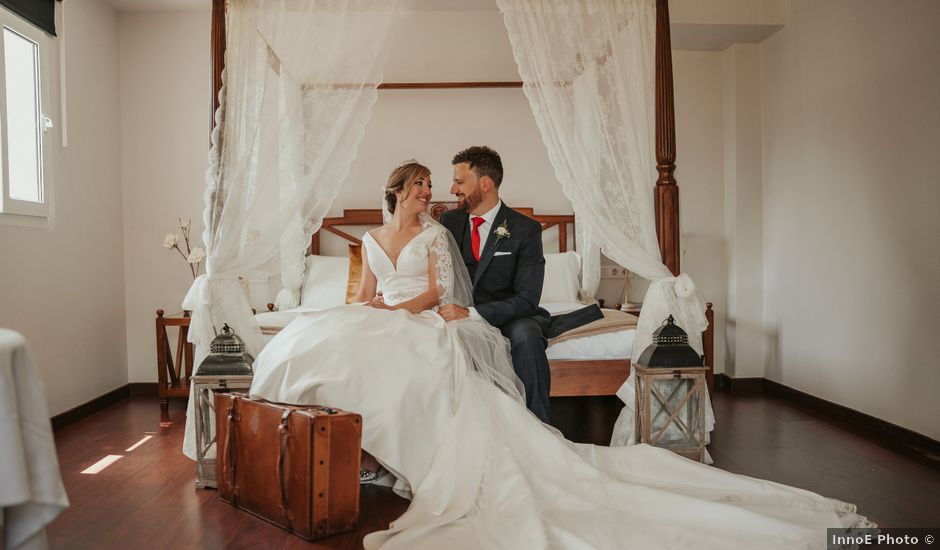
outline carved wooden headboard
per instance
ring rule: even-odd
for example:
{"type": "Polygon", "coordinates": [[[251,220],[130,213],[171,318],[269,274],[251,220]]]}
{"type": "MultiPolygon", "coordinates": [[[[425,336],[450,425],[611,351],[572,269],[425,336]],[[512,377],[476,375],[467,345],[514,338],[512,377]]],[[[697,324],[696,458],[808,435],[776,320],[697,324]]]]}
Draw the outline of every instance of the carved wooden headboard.
{"type": "MultiPolygon", "coordinates": [[[[380,226],[383,222],[382,210],[378,209],[344,209],[342,216],[324,218],[321,228],[318,232],[314,233],[311,240],[310,254],[320,255],[320,233],[324,231],[331,233],[354,244],[361,244],[361,239],[341,229],[342,227],[361,226],[380,226]]],[[[569,230],[573,233],[574,229],[575,218],[573,214],[565,215],[535,215],[532,207],[513,209],[539,222],[542,226],[543,231],[556,227],[558,228],[558,252],[564,252],[568,250],[568,242],[569,230]]],[[[429,211],[434,219],[438,220],[443,213],[458,207],[456,202],[442,202],[431,202],[429,211]]]]}

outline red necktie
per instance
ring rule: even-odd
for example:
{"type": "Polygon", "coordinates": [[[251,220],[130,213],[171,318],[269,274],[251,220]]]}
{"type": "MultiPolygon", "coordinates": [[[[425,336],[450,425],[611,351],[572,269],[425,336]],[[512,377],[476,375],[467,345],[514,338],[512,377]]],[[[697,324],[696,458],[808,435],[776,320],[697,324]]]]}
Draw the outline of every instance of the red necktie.
{"type": "Polygon", "coordinates": [[[479,226],[486,221],[481,217],[472,217],[471,220],[473,227],[471,238],[472,250],[475,259],[479,262],[480,256],[480,245],[481,239],[479,231],[479,226]]]}

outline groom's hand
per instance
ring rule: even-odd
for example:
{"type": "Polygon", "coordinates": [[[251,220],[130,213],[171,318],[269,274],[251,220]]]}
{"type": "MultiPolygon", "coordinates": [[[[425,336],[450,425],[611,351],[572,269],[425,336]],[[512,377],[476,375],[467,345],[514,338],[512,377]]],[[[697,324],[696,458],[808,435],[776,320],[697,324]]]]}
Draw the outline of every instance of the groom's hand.
{"type": "Polygon", "coordinates": [[[437,313],[447,321],[453,321],[468,318],[469,316],[469,311],[468,309],[455,304],[445,304],[447,305],[440,306],[437,313]]]}

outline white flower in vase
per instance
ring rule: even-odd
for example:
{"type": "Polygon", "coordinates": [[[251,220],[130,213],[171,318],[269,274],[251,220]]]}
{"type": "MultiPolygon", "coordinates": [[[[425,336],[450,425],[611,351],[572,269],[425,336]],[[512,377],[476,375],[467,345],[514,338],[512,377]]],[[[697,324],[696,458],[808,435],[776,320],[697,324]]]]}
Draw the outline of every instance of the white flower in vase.
{"type": "Polygon", "coordinates": [[[202,261],[206,257],[205,252],[202,248],[198,247],[193,247],[187,259],[190,264],[197,264],[202,261]]]}

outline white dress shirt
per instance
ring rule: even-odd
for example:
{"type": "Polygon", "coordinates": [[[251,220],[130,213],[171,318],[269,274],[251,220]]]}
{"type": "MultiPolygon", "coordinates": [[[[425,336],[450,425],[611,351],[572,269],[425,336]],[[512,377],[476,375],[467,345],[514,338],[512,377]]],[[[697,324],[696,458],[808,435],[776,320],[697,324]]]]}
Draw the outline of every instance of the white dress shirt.
{"type": "MultiPolygon", "coordinates": [[[[471,214],[468,218],[468,222],[471,233],[473,229],[472,219],[475,217],[481,217],[485,220],[480,225],[478,229],[480,236],[480,252],[481,256],[497,214],[502,205],[501,199],[495,206],[485,213],[479,216],[471,214]]],[[[469,317],[475,320],[482,321],[483,319],[477,311],[475,307],[469,307],[469,317]]]]}

